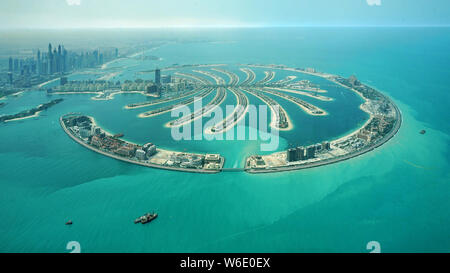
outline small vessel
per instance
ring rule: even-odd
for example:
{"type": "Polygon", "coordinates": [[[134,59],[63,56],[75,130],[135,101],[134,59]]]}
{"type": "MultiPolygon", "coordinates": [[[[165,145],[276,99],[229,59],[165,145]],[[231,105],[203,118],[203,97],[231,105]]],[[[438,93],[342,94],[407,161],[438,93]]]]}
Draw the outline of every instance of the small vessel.
{"type": "Polygon", "coordinates": [[[156,218],[157,218],[158,214],[156,213],[148,213],[142,217],[141,222],[143,224],[144,224],[148,223],[152,221],[156,218]]]}
{"type": "Polygon", "coordinates": [[[71,225],[74,223],[70,220],[66,222],[65,225],[71,225]]]}
{"type": "Polygon", "coordinates": [[[427,132],[424,130],[422,130],[421,129],[420,134],[425,134],[427,132]]]}
{"type": "Polygon", "coordinates": [[[142,216],[137,218],[134,222],[135,224],[140,223],[144,224],[148,223],[152,221],[156,218],[157,218],[158,215],[159,214],[151,212],[153,213],[148,213],[142,216]]]}
{"type": "Polygon", "coordinates": [[[116,134],[112,137],[116,138],[120,138],[124,136],[124,134],[123,133],[120,133],[116,134]]]}

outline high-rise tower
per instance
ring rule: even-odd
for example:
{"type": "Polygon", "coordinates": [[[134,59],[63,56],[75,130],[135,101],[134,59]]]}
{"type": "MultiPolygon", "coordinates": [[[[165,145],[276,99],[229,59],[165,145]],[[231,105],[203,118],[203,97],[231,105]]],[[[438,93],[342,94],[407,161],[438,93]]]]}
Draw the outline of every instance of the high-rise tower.
{"type": "Polygon", "coordinates": [[[155,72],[155,82],[156,84],[160,84],[161,82],[161,73],[160,69],[156,69],[155,72]]]}
{"type": "Polygon", "coordinates": [[[39,49],[38,48],[37,55],[36,70],[37,74],[41,74],[41,53],[39,49]]]}
{"type": "Polygon", "coordinates": [[[11,56],[9,59],[9,67],[8,71],[11,72],[13,72],[13,60],[11,56]]]}

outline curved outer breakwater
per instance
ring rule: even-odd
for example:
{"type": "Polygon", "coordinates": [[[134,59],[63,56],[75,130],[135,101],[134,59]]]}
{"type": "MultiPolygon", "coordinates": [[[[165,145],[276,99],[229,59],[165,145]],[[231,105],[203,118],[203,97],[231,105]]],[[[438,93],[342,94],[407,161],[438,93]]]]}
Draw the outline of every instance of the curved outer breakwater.
{"type": "Polygon", "coordinates": [[[366,102],[359,107],[370,115],[369,120],[360,128],[353,132],[330,143],[322,143],[329,147],[325,149],[327,153],[332,148],[338,150],[339,154],[334,156],[317,160],[305,160],[304,158],[288,163],[290,151],[297,153],[301,150],[315,146],[299,147],[283,152],[267,156],[262,156],[254,155],[247,158],[245,170],[250,173],[263,173],[287,171],[311,168],[335,163],[353,158],[371,151],[385,143],[395,136],[401,126],[402,120],[401,112],[392,100],[378,91],[361,83],[353,76],[348,79],[335,75],[322,73],[300,69],[289,68],[283,65],[248,65],[250,66],[264,68],[272,68],[303,73],[321,77],[352,91],[359,95],[366,102]],[[267,166],[265,160],[266,158],[282,161],[280,158],[284,158],[284,162],[275,166],[267,166]],[[380,135],[375,135],[375,140],[371,140],[373,133],[373,128],[377,126],[383,128],[380,135]],[[356,141],[358,145],[356,149],[349,151],[341,148],[346,147],[350,144],[353,146],[356,141]],[[391,127],[387,132],[383,129],[391,127]],[[366,142],[362,143],[361,139],[366,139],[366,142]],[[259,161],[261,166],[257,166],[259,161]],[[249,165],[253,162],[253,166],[249,165]]]}
{"type": "Polygon", "coordinates": [[[395,108],[399,118],[394,127],[392,131],[380,140],[370,145],[352,153],[347,154],[340,157],[335,157],[331,159],[318,161],[316,162],[306,164],[291,166],[286,166],[270,168],[262,169],[252,169],[246,168],[245,171],[252,173],[268,173],[275,172],[290,171],[311,168],[317,167],[321,166],[335,163],[353,158],[371,151],[384,144],[396,135],[401,126],[402,120],[400,111],[394,103],[393,105],[395,108]]]}
{"type": "MultiPolygon", "coordinates": [[[[214,167],[217,167],[214,169],[205,169],[207,168],[196,169],[184,167],[168,166],[165,165],[139,161],[114,154],[97,148],[89,144],[82,139],[74,135],[67,127],[64,121],[65,118],[71,116],[75,115],[79,115],[79,113],[70,113],[60,117],[59,121],[61,126],[67,135],[81,145],[93,151],[109,157],[129,163],[135,164],[147,167],[169,170],[176,171],[189,172],[211,174],[217,173],[222,171],[225,159],[219,155],[211,155],[216,157],[212,161],[216,162],[214,167]]],[[[158,153],[177,154],[186,155],[189,153],[174,152],[161,149],[156,149],[156,152],[158,153]]],[[[136,145],[132,143],[128,143],[123,141],[124,144],[129,145],[136,145]]],[[[95,126],[94,118],[89,117],[95,126]]],[[[197,154],[189,154],[195,156],[200,156],[197,154]]],[[[208,154],[204,158],[206,162],[208,154]]],[[[105,130],[104,133],[109,134],[105,132],[105,130]]]]}

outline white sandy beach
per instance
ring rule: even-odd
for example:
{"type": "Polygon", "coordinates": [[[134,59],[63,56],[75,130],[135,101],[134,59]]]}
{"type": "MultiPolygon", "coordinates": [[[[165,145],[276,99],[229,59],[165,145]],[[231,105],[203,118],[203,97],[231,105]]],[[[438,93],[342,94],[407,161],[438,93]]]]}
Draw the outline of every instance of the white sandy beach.
{"type": "Polygon", "coordinates": [[[42,111],[39,111],[37,112],[33,115],[25,117],[12,119],[8,120],[4,121],[6,122],[9,122],[23,120],[32,118],[37,117],[38,117],[41,112],[42,111]]]}

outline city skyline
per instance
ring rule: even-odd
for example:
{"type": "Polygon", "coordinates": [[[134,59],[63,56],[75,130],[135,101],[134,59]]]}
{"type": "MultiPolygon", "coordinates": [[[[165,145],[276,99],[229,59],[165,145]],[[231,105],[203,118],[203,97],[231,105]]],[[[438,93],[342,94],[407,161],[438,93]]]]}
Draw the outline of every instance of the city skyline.
{"type": "Polygon", "coordinates": [[[448,1],[441,0],[433,1],[433,5],[423,0],[412,1],[404,0],[389,1],[379,0],[354,0],[332,1],[328,0],[312,1],[308,0],[296,1],[291,0],[273,1],[263,3],[252,0],[241,2],[236,0],[212,2],[204,0],[190,1],[181,1],[171,0],[162,2],[137,0],[130,1],[106,0],[44,0],[40,1],[20,0],[16,1],[6,0],[0,13],[1,28],[6,29],[38,28],[43,29],[88,28],[146,28],[221,27],[295,27],[348,26],[352,27],[361,26],[450,26],[448,12],[450,5],[448,1]]]}

